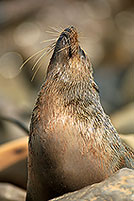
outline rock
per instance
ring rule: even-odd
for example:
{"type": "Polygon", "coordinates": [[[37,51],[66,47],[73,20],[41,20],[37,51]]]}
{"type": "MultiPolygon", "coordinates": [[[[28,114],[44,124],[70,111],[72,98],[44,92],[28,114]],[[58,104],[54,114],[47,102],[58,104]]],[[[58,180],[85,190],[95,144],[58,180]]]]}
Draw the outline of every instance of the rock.
{"type": "MultiPolygon", "coordinates": [[[[74,192],[66,194],[57,198],[52,199],[51,201],[101,201],[134,201],[134,170],[128,169],[129,168],[124,168],[117,172],[116,174],[104,181],[84,188],[74,192]]],[[[25,201],[25,195],[26,195],[25,191],[13,185],[6,183],[0,183],[0,201],[25,201]]]]}
{"type": "Polygon", "coordinates": [[[111,177],[100,183],[89,186],[77,191],[70,193],[64,195],[58,198],[52,199],[51,201],[95,201],[134,201],[134,170],[128,169],[129,168],[124,168],[119,171],[111,177]]]}
{"type": "Polygon", "coordinates": [[[25,191],[13,185],[6,183],[0,183],[0,201],[24,201],[25,199],[26,194],[25,191]]]}

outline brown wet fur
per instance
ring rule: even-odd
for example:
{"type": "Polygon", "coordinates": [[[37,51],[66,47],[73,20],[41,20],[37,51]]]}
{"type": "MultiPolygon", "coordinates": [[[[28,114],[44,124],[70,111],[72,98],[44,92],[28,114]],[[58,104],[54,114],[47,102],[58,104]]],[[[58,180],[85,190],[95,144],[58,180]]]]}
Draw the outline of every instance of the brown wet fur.
{"type": "Polygon", "coordinates": [[[93,76],[93,71],[91,63],[87,56],[79,46],[77,30],[72,26],[63,31],[57,40],[55,49],[49,64],[46,79],[41,88],[32,115],[30,128],[29,147],[28,170],[27,201],[44,201],[63,194],[67,192],[73,191],[94,183],[99,182],[105,179],[121,168],[126,167],[134,169],[134,153],[129,147],[122,142],[117,132],[113,126],[109,118],[105,113],[101,105],[100,100],[98,87],[95,82],[93,76]]]}

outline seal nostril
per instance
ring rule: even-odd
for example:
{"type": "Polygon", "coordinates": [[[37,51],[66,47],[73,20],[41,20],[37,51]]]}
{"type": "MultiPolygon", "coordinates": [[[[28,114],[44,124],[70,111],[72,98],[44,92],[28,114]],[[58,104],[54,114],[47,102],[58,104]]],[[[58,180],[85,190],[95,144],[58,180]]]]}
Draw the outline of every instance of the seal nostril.
{"type": "Polygon", "coordinates": [[[64,30],[66,32],[70,33],[74,31],[76,32],[76,29],[73,25],[69,27],[64,30]]]}
{"type": "Polygon", "coordinates": [[[72,29],[74,29],[74,26],[72,25],[69,27],[72,29]]]}

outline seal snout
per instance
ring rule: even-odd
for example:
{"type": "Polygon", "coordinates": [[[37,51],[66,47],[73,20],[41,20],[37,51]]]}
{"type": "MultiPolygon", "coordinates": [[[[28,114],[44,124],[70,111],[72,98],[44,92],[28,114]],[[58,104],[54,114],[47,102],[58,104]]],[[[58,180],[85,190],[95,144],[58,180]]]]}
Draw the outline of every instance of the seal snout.
{"type": "Polygon", "coordinates": [[[62,35],[63,35],[67,37],[67,38],[71,40],[69,41],[74,43],[77,42],[78,44],[78,34],[76,28],[72,26],[71,26],[67,28],[62,32],[61,36],[62,35]]]}
{"type": "Polygon", "coordinates": [[[62,50],[67,49],[69,49],[69,52],[72,54],[78,50],[78,34],[76,28],[73,26],[71,26],[65,29],[64,30],[61,34],[58,40],[57,39],[56,49],[62,49],[60,50],[64,49],[62,50]]]}
{"type": "Polygon", "coordinates": [[[74,56],[78,55],[79,53],[78,35],[76,28],[73,26],[69,26],[68,28],[64,29],[62,33],[60,35],[56,43],[55,48],[51,61],[53,61],[53,58],[57,58],[57,62],[62,59],[63,60],[67,59],[67,61],[74,56]]]}

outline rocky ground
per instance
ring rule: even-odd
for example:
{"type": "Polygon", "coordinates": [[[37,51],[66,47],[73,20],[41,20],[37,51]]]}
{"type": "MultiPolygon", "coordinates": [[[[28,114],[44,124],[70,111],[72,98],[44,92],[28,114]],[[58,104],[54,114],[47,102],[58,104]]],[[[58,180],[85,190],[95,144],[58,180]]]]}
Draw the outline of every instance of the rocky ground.
{"type": "MultiPolygon", "coordinates": [[[[133,201],[134,199],[134,170],[129,170],[131,169],[124,168],[117,173],[111,177],[100,183],[91,185],[77,191],[60,196],[62,197],[52,199],[51,201],[85,201],[112,201],[133,201]]],[[[26,195],[25,191],[17,187],[7,183],[3,184],[1,182],[0,187],[0,200],[3,201],[24,201],[25,199],[25,195],[26,195]]]]}

